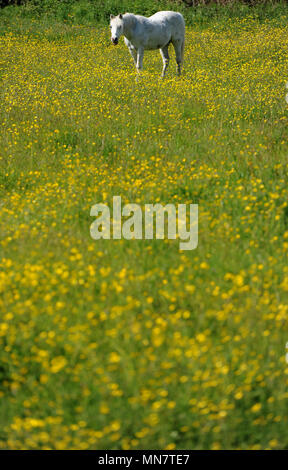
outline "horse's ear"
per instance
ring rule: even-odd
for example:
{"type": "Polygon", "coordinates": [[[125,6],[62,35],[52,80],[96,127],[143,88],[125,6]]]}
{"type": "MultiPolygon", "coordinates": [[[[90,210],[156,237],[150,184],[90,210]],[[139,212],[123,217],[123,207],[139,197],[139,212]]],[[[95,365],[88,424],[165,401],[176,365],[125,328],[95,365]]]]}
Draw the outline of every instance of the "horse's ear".
{"type": "Polygon", "coordinates": [[[110,20],[114,19],[115,17],[115,16],[111,14],[110,16],[110,20]]]}
{"type": "Polygon", "coordinates": [[[119,14],[119,18],[122,19],[123,19],[123,15],[121,14],[119,14]]]}

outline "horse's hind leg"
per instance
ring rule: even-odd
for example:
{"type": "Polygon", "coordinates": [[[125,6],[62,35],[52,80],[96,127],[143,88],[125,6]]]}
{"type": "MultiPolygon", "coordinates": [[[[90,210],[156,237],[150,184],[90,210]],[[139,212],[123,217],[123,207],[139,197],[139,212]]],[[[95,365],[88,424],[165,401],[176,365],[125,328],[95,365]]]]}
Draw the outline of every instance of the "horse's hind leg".
{"type": "Polygon", "coordinates": [[[172,41],[174,48],[176,57],[177,69],[177,73],[180,77],[181,73],[181,70],[183,58],[183,52],[184,42],[181,40],[175,40],[173,41],[172,41]]]}
{"type": "Polygon", "coordinates": [[[167,45],[160,49],[161,57],[162,55],[163,64],[162,77],[164,77],[166,73],[169,63],[169,56],[168,49],[168,45],[167,45]]]}

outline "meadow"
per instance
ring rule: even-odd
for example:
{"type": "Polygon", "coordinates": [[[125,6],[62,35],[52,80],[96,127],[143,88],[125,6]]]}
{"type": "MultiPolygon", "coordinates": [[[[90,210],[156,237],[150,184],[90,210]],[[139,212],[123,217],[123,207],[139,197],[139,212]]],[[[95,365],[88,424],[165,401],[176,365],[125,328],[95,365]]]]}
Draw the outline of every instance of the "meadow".
{"type": "Polygon", "coordinates": [[[287,402],[288,366],[285,360],[285,345],[288,340],[288,263],[288,187],[287,183],[288,119],[285,84],[288,79],[288,34],[287,17],[259,20],[250,12],[240,18],[187,26],[183,77],[176,78],[173,52],[167,79],[160,80],[162,62],[158,51],[144,54],[144,71],[137,83],[134,66],[122,39],[118,47],[111,46],[108,25],[83,25],[29,18],[0,16],[0,434],[0,449],[288,449],[287,402]],[[94,240],[90,237],[91,207],[100,201],[111,205],[113,195],[121,195],[123,203],[199,204],[199,245],[194,251],[179,251],[178,240],[94,240]]]}

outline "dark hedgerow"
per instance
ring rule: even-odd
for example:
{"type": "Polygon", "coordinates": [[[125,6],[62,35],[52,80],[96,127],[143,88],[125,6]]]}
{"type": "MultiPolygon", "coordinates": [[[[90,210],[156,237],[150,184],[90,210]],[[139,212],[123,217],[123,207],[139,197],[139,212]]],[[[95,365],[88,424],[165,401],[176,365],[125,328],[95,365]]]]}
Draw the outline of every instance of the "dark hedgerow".
{"type": "Polygon", "coordinates": [[[2,10],[6,10],[5,15],[11,16],[15,14],[26,17],[51,17],[58,21],[65,21],[71,23],[107,23],[110,14],[129,11],[147,16],[149,16],[160,10],[177,10],[184,14],[187,24],[205,24],[210,23],[215,19],[223,21],[228,17],[242,18],[249,12],[259,19],[271,19],[279,17],[287,12],[287,2],[284,0],[120,0],[9,0],[0,0],[0,6],[2,10]]]}

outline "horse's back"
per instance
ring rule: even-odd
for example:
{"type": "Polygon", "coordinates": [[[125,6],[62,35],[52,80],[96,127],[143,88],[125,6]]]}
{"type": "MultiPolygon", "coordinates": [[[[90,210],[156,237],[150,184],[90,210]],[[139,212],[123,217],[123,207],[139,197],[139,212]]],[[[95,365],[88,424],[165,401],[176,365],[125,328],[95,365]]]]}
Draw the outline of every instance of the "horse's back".
{"type": "Polygon", "coordinates": [[[148,18],[149,22],[157,27],[159,25],[160,28],[166,30],[168,36],[169,34],[171,42],[178,41],[184,42],[185,30],[185,22],[183,17],[181,13],[172,11],[160,11],[148,18]]]}
{"type": "Polygon", "coordinates": [[[181,13],[173,11],[160,11],[149,17],[149,20],[153,22],[162,22],[174,25],[176,26],[185,27],[185,24],[184,19],[181,13]]]}

